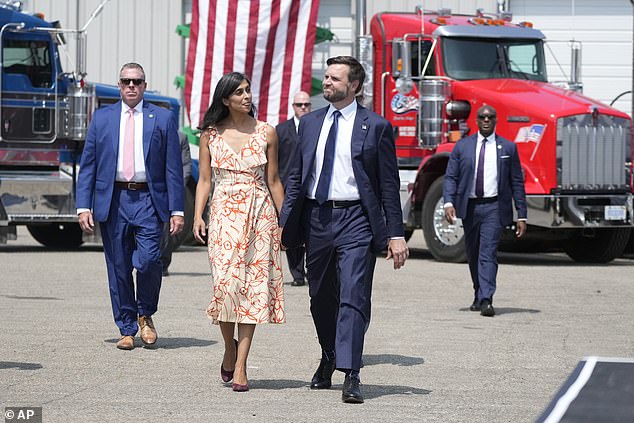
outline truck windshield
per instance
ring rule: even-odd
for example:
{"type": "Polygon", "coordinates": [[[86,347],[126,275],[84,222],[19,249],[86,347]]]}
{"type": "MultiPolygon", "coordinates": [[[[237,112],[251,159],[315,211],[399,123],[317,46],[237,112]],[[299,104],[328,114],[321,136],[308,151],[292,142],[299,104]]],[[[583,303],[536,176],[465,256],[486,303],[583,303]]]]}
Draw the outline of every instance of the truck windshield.
{"type": "Polygon", "coordinates": [[[442,43],[443,63],[446,74],[450,77],[459,80],[489,79],[498,78],[507,78],[531,80],[547,82],[542,40],[493,39],[473,38],[452,38],[444,37],[442,43]]]}
{"type": "Polygon", "coordinates": [[[18,74],[24,74],[29,78],[33,87],[51,87],[52,83],[52,66],[50,56],[50,46],[49,42],[41,40],[13,40],[9,39],[4,41],[2,54],[3,58],[3,71],[7,73],[18,74]]]}

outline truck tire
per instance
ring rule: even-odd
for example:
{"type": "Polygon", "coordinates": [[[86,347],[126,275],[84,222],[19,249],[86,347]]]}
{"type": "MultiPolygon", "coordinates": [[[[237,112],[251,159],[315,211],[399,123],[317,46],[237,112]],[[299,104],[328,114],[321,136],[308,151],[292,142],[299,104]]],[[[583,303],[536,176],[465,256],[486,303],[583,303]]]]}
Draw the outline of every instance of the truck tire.
{"type": "Polygon", "coordinates": [[[629,240],[630,232],[630,228],[616,228],[612,229],[596,229],[593,236],[584,236],[581,231],[575,236],[564,243],[564,250],[568,256],[577,262],[588,263],[607,263],[622,255],[629,240]]]}
{"type": "Polygon", "coordinates": [[[439,261],[460,263],[467,261],[464,239],[464,233],[461,219],[454,224],[449,224],[444,217],[442,190],[444,177],[440,177],[432,183],[423,202],[422,215],[422,226],[426,243],[429,250],[433,257],[439,261]]]}
{"type": "Polygon", "coordinates": [[[27,229],[36,241],[47,247],[61,249],[73,249],[78,248],[83,244],[82,231],[78,223],[66,222],[68,223],[59,223],[39,224],[27,225],[27,229]]]}

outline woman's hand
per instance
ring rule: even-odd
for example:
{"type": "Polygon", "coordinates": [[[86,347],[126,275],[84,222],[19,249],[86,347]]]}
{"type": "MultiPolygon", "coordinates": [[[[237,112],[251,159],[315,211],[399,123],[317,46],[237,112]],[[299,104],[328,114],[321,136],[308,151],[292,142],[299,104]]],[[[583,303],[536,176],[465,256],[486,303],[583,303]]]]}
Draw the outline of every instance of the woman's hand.
{"type": "Polygon", "coordinates": [[[195,239],[199,241],[201,244],[205,244],[205,241],[203,237],[207,236],[206,235],[206,225],[204,221],[201,217],[197,217],[195,218],[194,219],[193,228],[193,232],[195,239]]]}

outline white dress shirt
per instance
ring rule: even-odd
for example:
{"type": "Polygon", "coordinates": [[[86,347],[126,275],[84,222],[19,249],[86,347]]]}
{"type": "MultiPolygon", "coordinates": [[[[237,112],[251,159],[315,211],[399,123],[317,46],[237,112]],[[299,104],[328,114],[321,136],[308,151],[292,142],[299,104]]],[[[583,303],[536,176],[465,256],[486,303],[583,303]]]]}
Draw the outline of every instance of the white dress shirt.
{"type": "MultiPolygon", "coordinates": [[[[356,116],[357,106],[357,102],[353,101],[351,104],[339,110],[342,113],[338,120],[338,127],[335,151],[335,155],[330,190],[328,200],[359,200],[360,197],[352,166],[351,147],[351,142],[354,123],[356,116]]],[[[325,146],[328,135],[333,122],[333,114],[336,109],[334,106],[330,105],[322,125],[317,146],[314,167],[308,187],[308,197],[314,199],[323,163],[325,146]]]]}
{"type": "MultiPolygon", "coordinates": [[[[137,182],[147,182],[144,160],[143,143],[143,99],[134,108],[134,166],[135,172],[132,181],[137,182]]],[[[117,162],[116,181],[128,182],[123,175],[123,162],[126,122],[127,123],[129,106],[122,102],[119,131],[119,149],[117,162]]]]}
{"type": "MultiPolygon", "coordinates": [[[[484,193],[483,197],[487,198],[497,196],[498,192],[497,163],[497,148],[495,136],[493,132],[490,136],[486,137],[487,141],[486,145],[484,163],[484,193]]],[[[476,178],[478,171],[479,157],[483,141],[485,137],[479,132],[477,134],[477,139],[475,157],[475,169],[472,185],[470,189],[470,198],[476,198],[475,190],[476,178]]]]}

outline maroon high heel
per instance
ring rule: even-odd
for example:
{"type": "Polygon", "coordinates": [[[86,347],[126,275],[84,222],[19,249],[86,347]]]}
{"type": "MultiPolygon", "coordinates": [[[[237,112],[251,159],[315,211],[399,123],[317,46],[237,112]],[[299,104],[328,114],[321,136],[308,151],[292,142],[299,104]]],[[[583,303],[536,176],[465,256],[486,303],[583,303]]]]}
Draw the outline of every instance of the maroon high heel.
{"type": "Polygon", "coordinates": [[[243,384],[233,383],[232,386],[233,391],[238,392],[245,392],[249,390],[248,381],[247,384],[243,384]]]}
{"type": "Polygon", "coordinates": [[[249,388],[248,384],[241,384],[233,383],[232,386],[233,391],[238,392],[245,392],[249,390],[249,388]]]}
{"type": "MultiPolygon", "coordinates": [[[[235,368],[234,369],[229,371],[224,369],[221,363],[221,370],[220,368],[221,378],[224,383],[228,383],[229,382],[233,379],[235,368]]],[[[236,358],[237,360],[237,355],[238,341],[234,339],[234,341],[236,349],[236,358]]]]}

